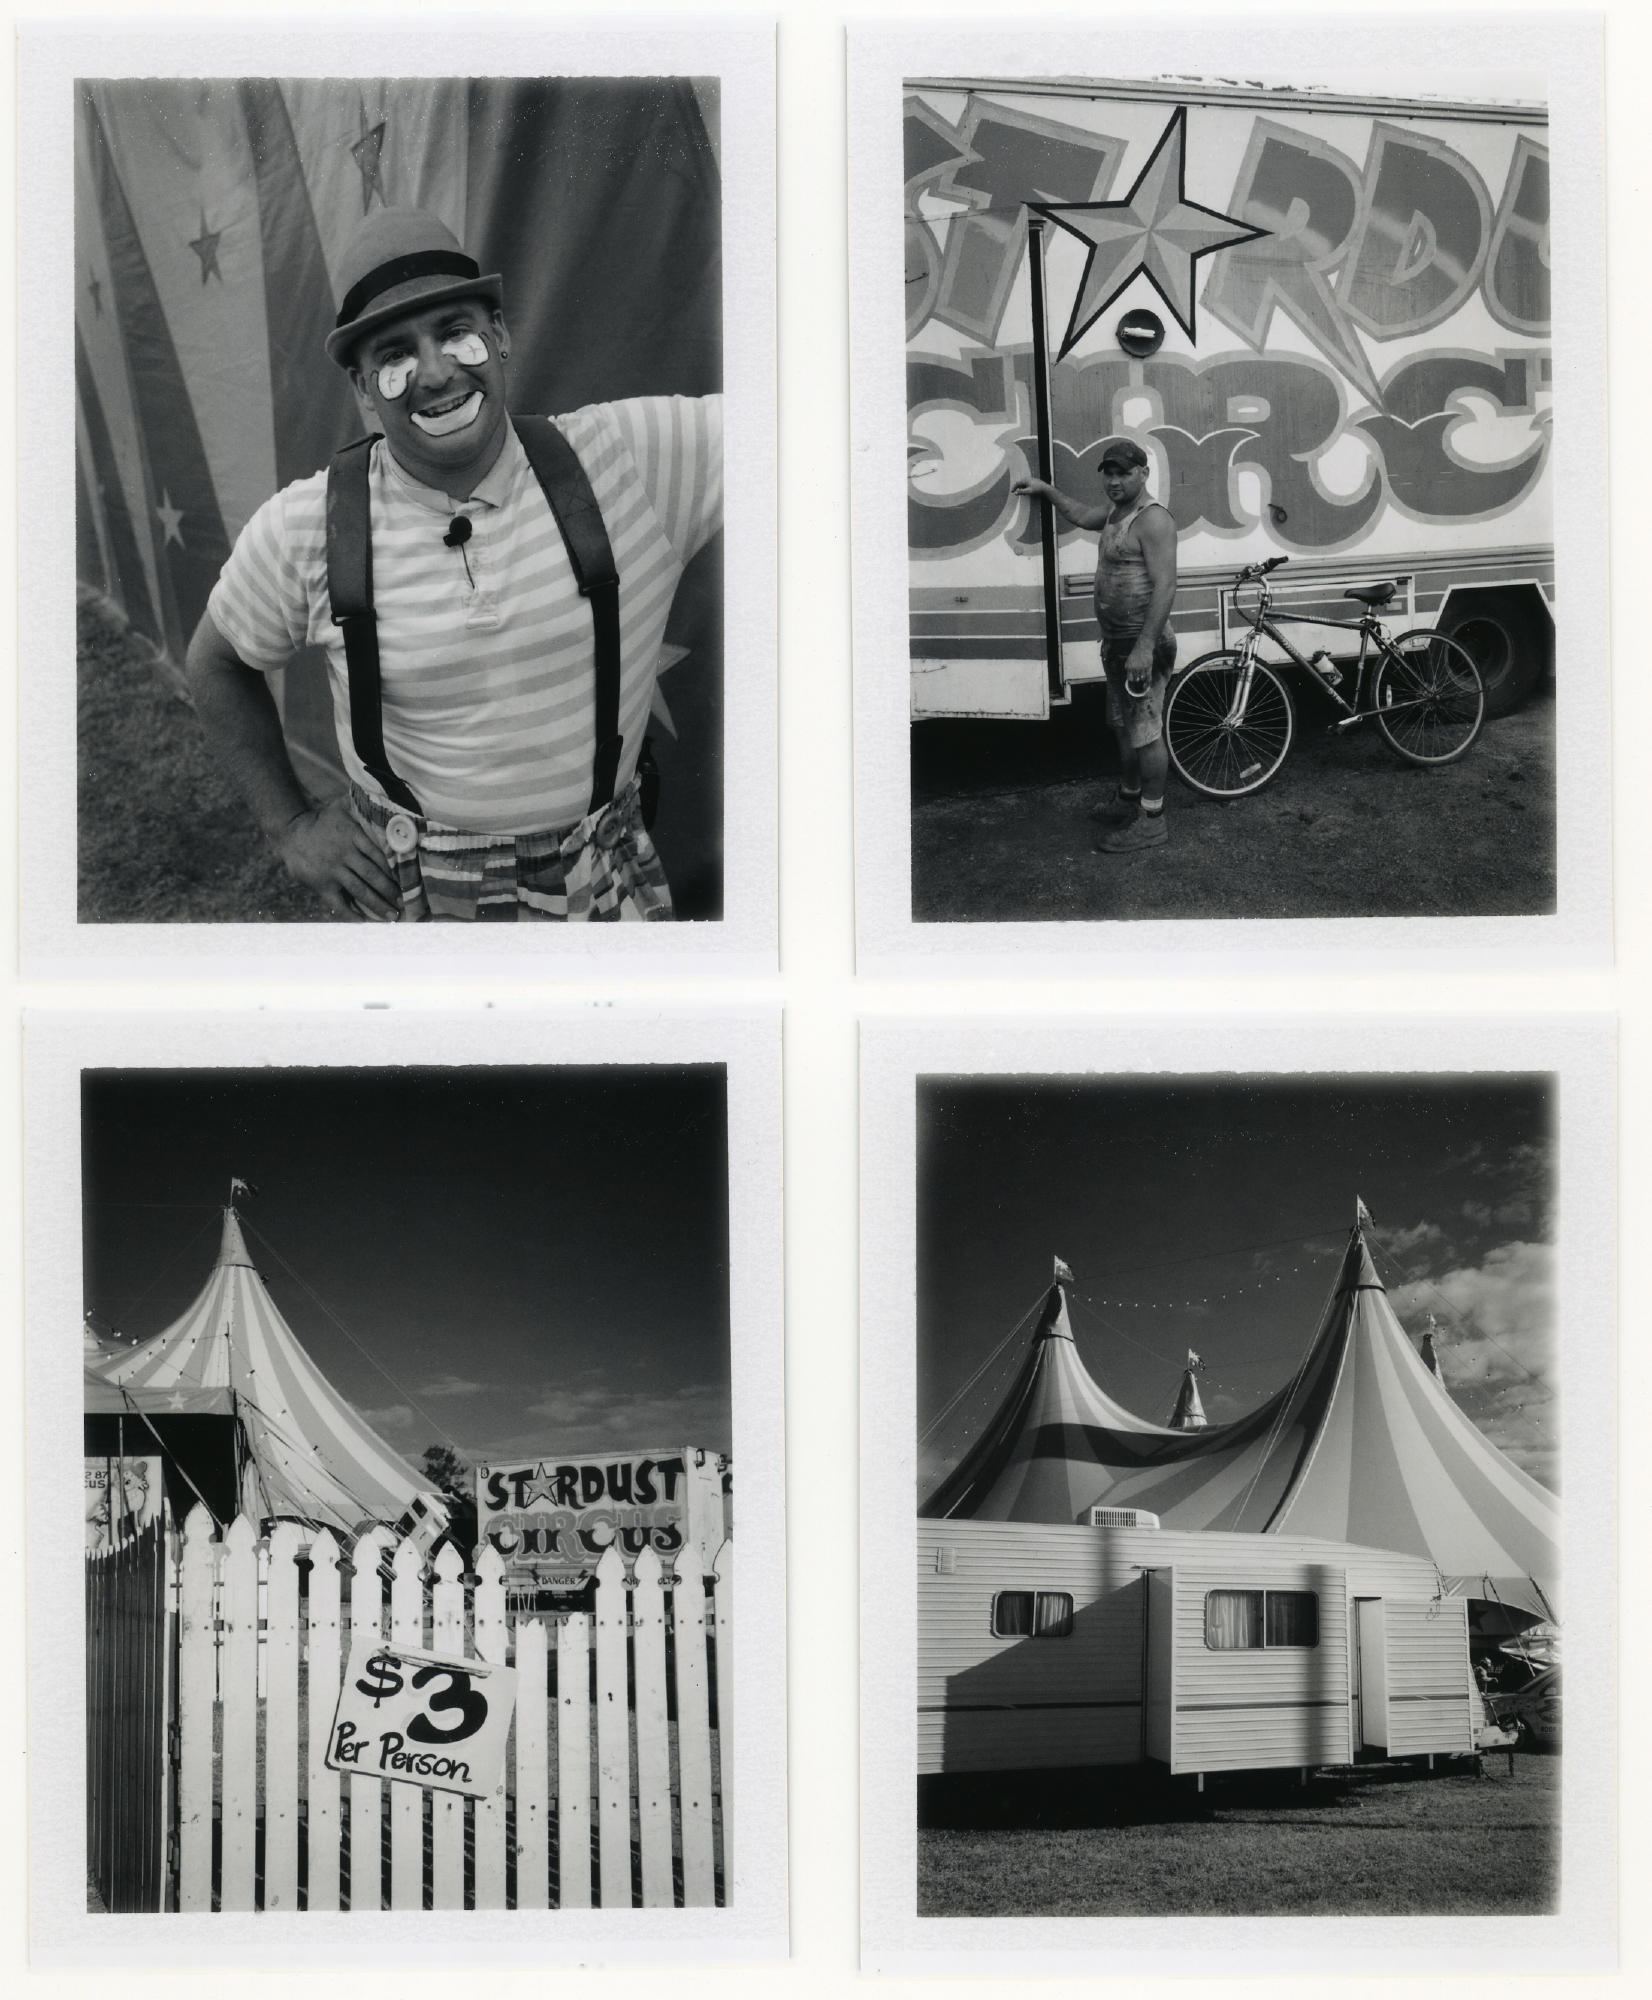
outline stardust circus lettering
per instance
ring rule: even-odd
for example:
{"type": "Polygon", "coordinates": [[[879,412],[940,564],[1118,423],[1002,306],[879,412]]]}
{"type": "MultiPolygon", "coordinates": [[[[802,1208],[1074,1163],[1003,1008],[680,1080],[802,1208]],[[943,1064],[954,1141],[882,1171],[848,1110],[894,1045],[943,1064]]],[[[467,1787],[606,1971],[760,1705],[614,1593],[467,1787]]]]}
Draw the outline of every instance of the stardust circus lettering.
{"type": "Polygon", "coordinates": [[[546,1464],[490,1472],[479,1492],[485,1538],[505,1560],[588,1569],[615,1540],[628,1558],[651,1546],[664,1556],[682,1548],[684,1460],[677,1458],[546,1464]]]}
{"type": "MultiPolygon", "coordinates": [[[[1550,387],[1547,347],[1415,351],[1384,372],[1374,370],[1361,336],[1378,344],[1442,326],[1479,290],[1493,319],[1518,339],[1549,333],[1549,156],[1529,135],[1517,138],[1496,212],[1476,168],[1441,140],[1377,121],[1363,168],[1316,135],[1258,117],[1226,209],[1268,234],[1213,257],[1200,305],[1249,350],[1198,358],[1163,354],[1135,367],[1116,353],[1056,365],[1051,376],[1056,483],[1094,473],[1087,460],[1107,435],[1129,430],[1159,456],[1164,497],[1183,532],[1236,536],[1260,524],[1283,549],[1330,550],[1363,541],[1386,507],[1425,523],[1484,520],[1509,511],[1537,486],[1547,459],[1549,418],[1535,400],[1550,387]],[[1458,452],[1453,433],[1475,422],[1469,398],[1501,416],[1528,416],[1531,439],[1500,463],[1458,452]],[[1353,491],[1331,492],[1318,476],[1318,463],[1346,436],[1365,446],[1367,471],[1353,491]],[[1313,343],[1315,355],[1263,351],[1277,314],[1313,343]],[[1264,504],[1259,512],[1241,505],[1240,473],[1260,474],[1264,504]],[[1125,403],[1145,397],[1152,416],[1125,421],[1125,403]]],[[[1073,171],[1075,130],[1040,124],[993,134],[995,234],[975,215],[954,218],[924,313],[989,345],[954,358],[912,352],[908,358],[910,546],[915,557],[954,557],[1009,529],[1023,551],[1035,545],[1038,519],[1010,495],[1031,426],[1031,355],[995,343],[1026,233],[1001,226],[1016,201],[1040,198],[1039,148],[1073,171]]],[[[919,188],[962,197],[983,168],[960,166],[927,106],[908,101],[909,232],[919,188]]],[[[967,140],[979,152],[984,125],[1006,113],[982,111],[967,140]]],[[[1094,165],[1109,141],[1086,133],[1094,165]]]]}

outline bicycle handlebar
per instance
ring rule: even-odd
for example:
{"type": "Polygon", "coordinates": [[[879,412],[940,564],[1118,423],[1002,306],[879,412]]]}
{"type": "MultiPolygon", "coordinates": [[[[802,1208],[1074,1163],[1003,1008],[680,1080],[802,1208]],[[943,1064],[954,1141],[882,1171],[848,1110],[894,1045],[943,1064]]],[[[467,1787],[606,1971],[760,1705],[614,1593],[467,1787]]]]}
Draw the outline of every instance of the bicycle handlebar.
{"type": "Polygon", "coordinates": [[[1289,561],[1287,556],[1279,555],[1246,567],[1238,575],[1234,581],[1239,584],[1254,580],[1271,572],[1289,561]]]}

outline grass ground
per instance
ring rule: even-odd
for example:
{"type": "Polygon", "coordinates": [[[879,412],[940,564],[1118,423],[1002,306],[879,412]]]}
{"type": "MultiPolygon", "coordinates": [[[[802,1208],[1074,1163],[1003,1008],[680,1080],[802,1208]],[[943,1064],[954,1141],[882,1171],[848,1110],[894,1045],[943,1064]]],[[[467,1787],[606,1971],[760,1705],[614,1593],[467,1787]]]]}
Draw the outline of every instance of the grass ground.
{"type": "Polygon", "coordinates": [[[1293,1772],[1210,1778],[1201,1796],[1191,1781],[1110,1773],[1030,1774],[924,1782],[920,1795],[918,1914],[927,1917],[1245,1915],[1533,1914],[1557,1907],[1560,1760],[1521,1754],[1512,1763],[1488,1755],[1482,1777],[1463,1767],[1382,1766],[1315,1775],[1304,1789],[1293,1772]]]}
{"type": "Polygon", "coordinates": [[[1256,797],[1228,802],[1201,797],[1172,779],[1167,796],[1168,844],[1127,858],[1096,854],[1087,812],[1118,763],[1094,689],[1079,689],[1073,706],[1045,723],[925,722],[912,731],[912,908],[915,921],[966,921],[1535,914],[1555,909],[1554,701],[1545,686],[1516,714],[1491,722],[1461,762],[1430,770],[1401,764],[1370,726],[1331,736],[1324,697],[1310,689],[1299,700],[1297,741],[1279,779],[1256,797]]]}
{"type": "Polygon", "coordinates": [[[234,788],[210,754],[191,705],[164,682],[144,647],[104,608],[90,601],[81,604],[78,619],[79,913],[81,922],[319,922],[333,920],[320,900],[292,880],[265,844],[234,788]]]}

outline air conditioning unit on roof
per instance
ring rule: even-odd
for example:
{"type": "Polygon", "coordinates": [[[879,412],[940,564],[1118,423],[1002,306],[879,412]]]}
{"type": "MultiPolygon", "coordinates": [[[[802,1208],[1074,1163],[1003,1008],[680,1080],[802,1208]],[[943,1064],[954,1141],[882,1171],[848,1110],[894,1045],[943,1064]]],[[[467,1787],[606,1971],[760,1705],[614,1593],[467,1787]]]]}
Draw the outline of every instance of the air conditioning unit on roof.
{"type": "Polygon", "coordinates": [[[1117,1528],[1158,1529],[1160,1524],[1157,1514],[1138,1509],[1097,1505],[1088,1510],[1087,1524],[1094,1527],[1117,1528]]]}

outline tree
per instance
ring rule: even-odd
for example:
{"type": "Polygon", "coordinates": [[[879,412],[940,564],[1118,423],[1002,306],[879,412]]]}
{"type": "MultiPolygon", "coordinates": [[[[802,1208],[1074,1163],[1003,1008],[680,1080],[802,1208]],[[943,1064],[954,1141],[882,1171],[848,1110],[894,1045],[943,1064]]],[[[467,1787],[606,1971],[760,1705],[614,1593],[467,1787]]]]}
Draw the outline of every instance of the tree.
{"type": "Polygon", "coordinates": [[[422,1457],[422,1469],[426,1477],[443,1493],[455,1501],[462,1501],[470,1497],[471,1470],[452,1448],[445,1444],[433,1444],[425,1448],[422,1457]]]}

